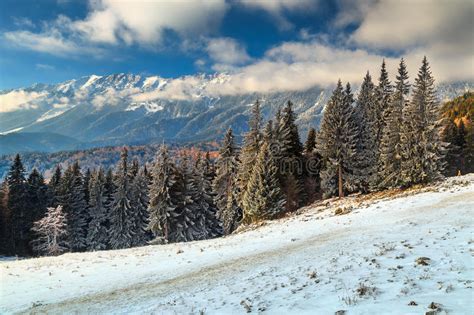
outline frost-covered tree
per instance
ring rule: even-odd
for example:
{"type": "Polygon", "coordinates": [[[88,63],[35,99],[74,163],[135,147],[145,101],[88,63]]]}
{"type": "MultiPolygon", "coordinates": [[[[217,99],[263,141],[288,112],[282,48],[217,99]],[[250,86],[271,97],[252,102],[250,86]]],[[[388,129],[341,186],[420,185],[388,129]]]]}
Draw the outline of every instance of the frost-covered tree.
{"type": "Polygon", "coordinates": [[[420,183],[426,183],[441,178],[444,165],[445,144],[441,139],[441,123],[439,111],[439,105],[436,95],[434,81],[427,58],[424,56],[421,67],[414,84],[412,101],[404,108],[403,115],[403,121],[401,137],[402,151],[402,161],[401,165],[402,173],[402,180],[405,185],[410,185],[420,183]]]}
{"type": "Polygon", "coordinates": [[[354,114],[358,130],[356,145],[356,154],[354,157],[354,178],[357,189],[363,192],[368,192],[372,185],[372,183],[375,179],[377,171],[377,138],[376,140],[377,131],[376,124],[374,120],[374,113],[377,107],[377,101],[375,92],[375,88],[370,75],[367,71],[360,89],[354,114]]]}
{"type": "Polygon", "coordinates": [[[214,200],[215,195],[213,191],[212,183],[214,176],[209,155],[207,154],[203,157],[199,156],[196,165],[194,177],[196,188],[196,201],[198,205],[199,212],[203,219],[202,219],[204,231],[204,238],[212,238],[220,236],[223,234],[222,226],[220,221],[218,218],[218,210],[214,200]]]}
{"type": "Polygon", "coordinates": [[[240,162],[238,176],[238,183],[241,195],[239,199],[242,197],[245,191],[253,169],[255,165],[256,158],[258,154],[262,139],[261,127],[262,123],[261,111],[260,107],[260,103],[257,99],[252,108],[251,116],[249,122],[249,131],[245,134],[244,143],[239,158],[240,162]]]}
{"type": "Polygon", "coordinates": [[[89,219],[88,207],[85,200],[83,180],[79,164],[76,162],[66,170],[61,181],[61,191],[59,199],[68,222],[68,240],[71,250],[76,251],[81,251],[86,249],[87,226],[89,219]]]}
{"type": "Polygon", "coordinates": [[[108,225],[108,218],[107,199],[105,187],[105,176],[103,170],[99,169],[98,171],[94,172],[91,176],[89,188],[90,193],[89,210],[90,221],[88,225],[87,244],[87,248],[90,250],[103,250],[108,248],[109,240],[107,225],[108,225]]]}
{"type": "Polygon", "coordinates": [[[383,132],[380,144],[379,171],[379,177],[380,179],[379,188],[388,188],[400,186],[402,183],[402,179],[401,175],[402,171],[401,167],[402,155],[401,136],[403,121],[402,111],[407,105],[410,88],[409,79],[404,59],[402,58],[399,65],[398,72],[396,77],[395,88],[393,95],[388,107],[385,111],[385,120],[383,132]]]}
{"type": "Polygon", "coordinates": [[[247,223],[251,223],[259,221],[263,219],[272,219],[285,211],[285,197],[280,188],[278,177],[278,168],[274,158],[270,149],[270,145],[265,141],[262,145],[253,171],[251,175],[247,190],[243,196],[242,204],[243,208],[243,222],[247,223]]]}
{"type": "Polygon", "coordinates": [[[321,173],[321,184],[325,196],[334,196],[337,192],[340,197],[344,196],[344,191],[351,191],[354,189],[353,168],[353,160],[355,153],[357,130],[352,118],[354,118],[352,104],[348,103],[351,99],[348,95],[351,91],[344,91],[340,79],[326,107],[320,128],[319,137],[317,141],[317,148],[321,155],[323,160],[324,169],[321,173]]]}
{"type": "Polygon", "coordinates": [[[306,193],[304,190],[304,181],[303,174],[304,170],[303,147],[300,141],[298,129],[296,123],[296,115],[293,110],[293,105],[291,101],[288,101],[282,112],[275,138],[275,144],[271,145],[271,149],[277,165],[281,188],[286,197],[286,207],[288,211],[292,211],[303,205],[306,200],[306,193]]]}
{"type": "Polygon", "coordinates": [[[132,181],[131,193],[132,197],[132,204],[134,224],[134,236],[132,242],[132,246],[140,246],[145,244],[148,242],[149,238],[147,231],[148,221],[148,213],[149,193],[148,189],[149,182],[146,174],[144,168],[139,168],[138,172],[137,172],[132,181]]]}
{"type": "Polygon", "coordinates": [[[83,178],[84,194],[86,204],[89,204],[89,196],[90,198],[89,185],[91,176],[91,172],[89,168],[87,168],[85,173],[84,174],[83,178]]]}
{"type": "Polygon", "coordinates": [[[153,180],[150,186],[150,200],[148,208],[149,216],[149,220],[148,228],[156,238],[168,241],[176,241],[174,232],[173,230],[180,215],[179,203],[182,196],[179,195],[178,184],[179,176],[174,163],[169,156],[167,147],[163,145],[160,149],[152,169],[153,180]]]}
{"type": "Polygon", "coordinates": [[[134,227],[133,212],[131,200],[131,188],[128,171],[128,151],[124,147],[121,153],[121,157],[116,170],[114,182],[115,190],[112,204],[111,204],[109,217],[110,223],[110,244],[113,249],[127,248],[132,246],[134,235],[134,227]]]}
{"type": "Polygon", "coordinates": [[[218,209],[218,216],[222,223],[224,234],[230,234],[236,229],[240,222],[242,217],[242,211],[237,201],[237,197],[240,196],[236,179],[239,164],[238,159],[238,148],[235,146],[233,133],[231,128],[229,128],[226,133],[225,137],[219,152],[219,156],[216,162],[216,175],[213,181],[213,189],[215,196],[215,203],[218,209]]]}
{"type": "Polygon", "coordinates": [[[66,215],[63,213],[61,205],[55,208],[51,207],[47,208],[46,216],[33,224],[32,231],[36,234],[37,238],[32,243],[33,249],[37,254],[50,256],[62,254],[68,250],[67,233],[67,222],[66,215]]]}

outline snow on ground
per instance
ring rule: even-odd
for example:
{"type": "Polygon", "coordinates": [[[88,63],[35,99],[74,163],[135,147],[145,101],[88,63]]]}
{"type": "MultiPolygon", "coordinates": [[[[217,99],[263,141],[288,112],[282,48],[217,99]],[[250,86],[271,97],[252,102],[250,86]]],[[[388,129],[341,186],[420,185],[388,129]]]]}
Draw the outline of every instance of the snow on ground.
{"type": "Polygon", "coordinates": [[[123,250],[68,254],[56,257],[0,262],[1,281],[0,288],[0,313],[110,313],[119,314],[142,313],[179,314],[241,314],[246,312],[276,314],[333,314],[337,311],[346,310],[348,314],[424,314],[432,302],[439,306],[438,314],[473,314],[473,251],[474,173],[462,177],[452,178],[440,185],[397,194],[393,192],[381,193],[371,196],[352,196],[340,201],[336,199],[322,202],[301,210],[298,214],[223,238],[197,242],[152,246],[123,250]]]}

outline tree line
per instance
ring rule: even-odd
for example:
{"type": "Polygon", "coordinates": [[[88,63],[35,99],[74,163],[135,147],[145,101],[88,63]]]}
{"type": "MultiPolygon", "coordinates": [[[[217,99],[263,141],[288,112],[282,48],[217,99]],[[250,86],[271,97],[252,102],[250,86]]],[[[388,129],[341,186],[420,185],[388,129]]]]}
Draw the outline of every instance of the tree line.
{"type": "Polygon", "coordinates": [[[20,156],[16,156],[0,192],[0,201],[3,253],[19,255],[53,255],[68,251],[118,249],[144,245],[207,239],[230,234],[242,224],[250,224],[266,219],[278,218],[318,199],[359,192],[366,193],[379,190],[427,183],[441,178],[446,164],[445,157],[450,147],[442,138],[443,128],[432,74],[425,56],[411,91],[406,64],[401,58],[395,83],[391,83],[383,61],[377,85],[372,80],[371,76],[367,71],[356,100],[348,82],[344,87],[339,79],[325,110],[320,129],[310,129],[305,144],[301,143],[292,102],[288,102],[271,120],[264,123],[258,99],[252,107],[249,128],[240,147],[235,143],[232,128],[227,129],[217,159],[211,159],[209,154],[194,156],[184,153],[171,154],[164,144],[151,165],[140,165],[137,160],[129,161],[127,148],[122,149],[121,157],[114,171],[100,168],[83,172],[77,162],[62,170],[57,167],[50,181],[46,184],[41,174],[34,169],[26,179],[20,156]]]}

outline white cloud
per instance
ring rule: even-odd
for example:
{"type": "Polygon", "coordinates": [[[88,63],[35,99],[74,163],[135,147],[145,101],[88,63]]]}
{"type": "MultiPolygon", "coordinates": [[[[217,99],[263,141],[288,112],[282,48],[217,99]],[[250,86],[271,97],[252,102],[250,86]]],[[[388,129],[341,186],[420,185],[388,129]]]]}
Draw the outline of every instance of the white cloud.
{"type": "Polygon", "coordinates": [[[247,54],[246,49],[235,40],[231,38],[215,38],[215,39],[209,39],[206,49],[210,57],[215,63],[213,67],[214,70],[219,71],[233,69],[235,66],[242,65],[251,61],[251,57],[247,54]]]}
{"type": "Polygon", "coordinates": [[[46,95],[47,93],[29,92],[22,90],[15,90],[17,91],[12,91],[8,93],[0,95],[0,112],[10,112],[15,111],[21,109],[26,109],[37,108],[37,105],[33,101],[38,99],[46,95]]]}
{"type": "MultiPolygon", "coordinates": [[[[132,88],[121,90],[116,90],[112,87],[108,87],[104,93],[94,96],[91,102],[96,108],[100,108],[104,106],[115,106],[125,99],[126,99],[133,95],[138,93],[141,90],[137,88],[132,88]]],[[[82,97],[79,94],[78,97],[82,97]]]]}
{"type": "Polygon", "coordinates": [[[160,43],[164,32],[169,29],[181,35],[206,33],[213,30],[221,21],[228,7],[225,0],[214,0],[210,1],[200,0],[183,2],[175,1],[144,0],[136,1],[126,0],[122,1],[106,0],[91,2],[91,11],[85,19],[73,23],[73,27],[79,32],[96,42],[109,43],[116,43],[121,40],[128,44],[135,43],[146,45],[154,45],[160,43]]]}
{"type": "Polygon", "coordinates": [[[185,77],[174,79],[169,81],[163,88],[156,90],[148,92],[135,94],[130,98],[136,102],[140,102],[158,99],[188,100],[198,97],[195,93],[201,82],[199,78],[194,76],[185,76],[185,77]]]}
{"type": "Polygon", "coordinates": [[[54,70],[55,68],[54,66],[46,64],[38,63],[35,65],[36,69],[43,70],[54,70]]]}

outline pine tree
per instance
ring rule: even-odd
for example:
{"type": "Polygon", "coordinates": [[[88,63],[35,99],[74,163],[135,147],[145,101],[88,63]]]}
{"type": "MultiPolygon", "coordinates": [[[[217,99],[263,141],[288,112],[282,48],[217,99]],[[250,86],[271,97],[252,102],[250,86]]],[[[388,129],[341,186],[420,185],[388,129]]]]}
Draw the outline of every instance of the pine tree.
{"type": "Polygon", "coordinates": [[[284,109],[278,125],[279,129],[276,133],[279,137],[275,137],[276,145],[272,146],[272,153],[276,161],[277,167],[279,171],[279,179],[282,190],[286,197],[286,206],[288,211],[292,211],[303,205],[307,198],[304,189],[303,167],[305,163],[303,157],[303,147],[300,141],[298,129],[295,122],[296,118],[291,101],[288,101],[284,109]]]}
{"type": "Polygon", "coordinates": [[[28,206],[32,214],[32,218],[33,222],[37,221],[45,215],[48,200],[47,199],[47,186],[45,183],[44,178],[35,167],[30,174],[27,180],[27,190],[28,206]]]}
{"type": "Polygon", "coordinates": [[[215,196],[215,203],[218,209],[218,217],[222,223],[224,234],[231,234],[238,226],[242,218],[242,209],[238,206],[237,197],[240,196],[236,179],[239,162],[238,159],[238,151],[235,145],[231,127],[226,132],[223,143],[219,151],[219,156],[216,162],[216,175],[213,181],[213,189],[215,196]]]}
{"type": "Polygon", "coordinates": [[[412,101],[405,108],[403,114],[403,131],[401,135],[402,151],[402,180],[405,185],[410,185],[420,183],[426,183],[441,178],[441,173],[444,167],[444,159],[445,145],[441,140],[441,125],[438,102],[436,98],[436,92],[434,84],[434,80],[426,56],[423,61],[414,85],[412,101]]]}
{"type": "Polygon", "coordinates": [[[5,181],[0,184],[0,253],[7,255],[14,255],[14,242],[12,238],[12,221],[11,214],[10,210],[8,206],[8,197],[9,193],[7,181],[5,181]]]}
{"type": "Polygon", "coordinates": [[[87,248],[90,250],[103,250],[108,248],[109,239],[107,226],[108,216],[108,212],[106,203],[107,199],[105,187],[105,176],[103,170],[101,169],[93,173],[90,180],[89,189],[90,193],[89,210],[90,221],[88,225],[87,244],[87,248]]]}
{"type": "Polygon", "coordinates": [[[27,185],[24,174],[25,171],[19,153],[14,157],[14,161],[8,173],[6,181],[8,186],[7,206],[11,214],[11,234],[13,254],[22,256],[31,254],[30,242],[31,236],[30,232],[33,222],[32,212],[28,209],[27,190],[27,185]]]}
{"type": "Polygon", "coordinates": [[[473,173],[474,171],[474,127],[471,120],[471,123],[469,124],[469,128],[466,128],[465,142],[466,144],[464,149],[462,153],[464,157],[464,164],[465,168],[464,173],[473,173]]]}
{"type": "Polygon", "coordinates": [[[203,158],[199,155],[196,165],[194,177],[196,188],[196,200],[200,214],[202,217],[204,232],[204,238],[212,238],[220,236],[223,234],[221,223],[218,218],[218,209],[214,202],[215,193],[213,192],[212,183],[214,176],[209,155],[208,154],[203,158]]]}
{"type": "Polygon", "coordinates": [[[252,108],[252,113],[249,122],[249,132],[245,135],[244,142],[240,156],[240,162],[238,176],[238,182],[241,195],[239,201],[243,195],[245,191],[257,157],[261,143],[262,139],[261,127],[262,121],[260,105],[260,102],[257,100],[252,108]]]}
{"type": "Polygon", "coordinates": [[[113,201],[110,208],[109,218],[110,222],[110,244],[112,249],[128,248],[132,246],[135,231],[134,230],[133,210],[131,200],[131,193],[128,169],[128,152],[126,148],[123,148],[120,160],[117,167],[114,180],[115,191],[113,197],[113,201]]]}
{"type": "Polygon", "coordinates": [[[305,155],[309,155],[310,154],[315,150],[316,146],[316,131],[314,128],[310,128],[309,133],[308,131],[307,139],[304,145],[304,151],[303,151],[305,155]]]}
{"type": "Polygon", "coordinates": [[[401,167],[402,151],[400,135],[401,135],[401,127],[403,122],[402,117],[403,110],[407,105],[407,100],[410,89],[410,85],[408,82],[408,74],[403,57],[400,62],[396,78],[395,89],[392,99],[386,111],[384,127],[380,147],[379,169],[380,173],[380,182],[379,187],[384,188],[396,187],[402,184],[401,177],[401,167]]]}
{"type": "Polygon", "coordinates": [[[148,228],[158,240],[171,241],[177,241],[174,237],[174,228],[177,223],[176,221],[180,214],[179,204],[180,198],[177,183],[179,179],[175,165],[169,156],[167,147],[163,145],[154,163],[152,171],[153,180],[150,189],[150,200],[148,208],[149,216],[149,220],[148,228]]]}
{"type": "Polygon", "coordinates": [[[84,199],[85,197],[86,204],[90,204],[89,203],[90,194],[89,189],[90,184],[89,186],[91,176],[91,172],[89,168],[88,167],[83,177],[84,195],[84,199]]]}
{"type": "Polygon", "coordinates": [[[243,208],[243,222],[247,223],[253,223],[261,220],[274,218],[285,211],[285,197],[280,188],[278,177],[278,169],[271,152],[269,144],[265,140],[258,155],[255,167],[251,175],[247,190],[243,196],[242,204],[243,208]]]}
{"type": "MultiPolygon", "coordinates": [[[[373,118],[373,126],[375,135],[376,151],[376,161],[377,169],[380,165],[380,154],[381,144],[383,132],[389,111],[386,111],[389,107],[392,100],[393,87],[388,77],[388,73],[386,70],[385,60],[383,60],[381,68],[380,75],[377,88],[376,89],[376,97],[377,99],[373,118]]],[[[375,172],[373,179],[373,188],[377,187],[380,183],[381,179],[379,176],[379,172],[375,172]]]]}
{"type": "Polygon", "coordinates": [[[131,191],[132,199],[132,203],[134,223],[134,236],[132,246],[138,246],[145,245],[149,239],[147,231],[148,221],[148,212],[149,194],[148,190],[149,182],[144,168],[139,168],[139,169],[135,176],[133,177],[131,191]]]}
{"type": "Polygon", "coordinates": [[[61,180],[59,203],[63,206],[63,210],[66,216],[68,223],[68,240],[71,250],[76,251],[82,251],[86,249],[87,224],[89,219],[88,207],[85,199],[83,179],[79,164],[76,162],[71,166],[69,166],[61,180]]]}
{"type": "Polygon", "coordinates": [[[375,91],[375,87],[368,71],[364,78],[357,101],[357,105],[354,112],[355,118],[354,120],[357,124],[358,130],[356,148],[354,177],[358,190],[365,193],[368,192],[376,176],[378,164],[377,159],[377,129],[374,115],[377,105],[375,91]]]}
{"type": "Polygon", "coordinates": [[[57,165],[53,174],[48,184],[48,206],[56,208],[59,204],[60,192],[62,173],[60,165],[57,165]]]}
{"type": "Polygon", "coordinates": [[[325,196],[334,196],[338,191],[339,197],[344,196],[344,191],[352,191],[354,187],[353,173],[354,173],[352,160],[354,159],[357,131],[357,129],[353,121],[353,111],[352,104],[347,103],[351,99],[347,94],[348,91],[344,92],[340,79],[326,107],[320,129],[317,145],[318,150],[322,156],[324,168],[321,174],[321,184],[325,196]]]}
{"type": "Polygon", "coordinates": [[[66,215],[63,213],[61,206],[54,207],[47,208],[46,216],[33,224],[32,230],[38,237],[32,242],[34,251],[38,254],[43,255],[59,255],[67,251],[68,247],[67,238],[67,222],[66,215]]]}

